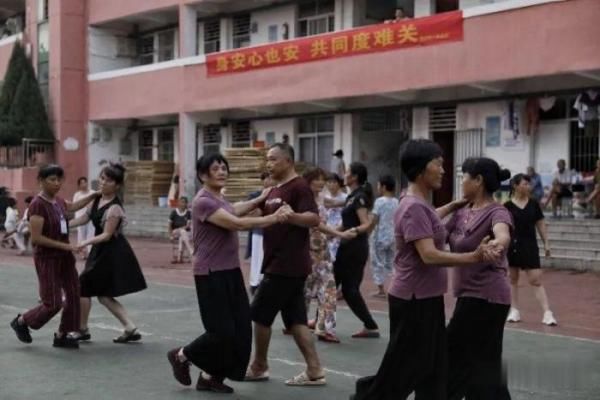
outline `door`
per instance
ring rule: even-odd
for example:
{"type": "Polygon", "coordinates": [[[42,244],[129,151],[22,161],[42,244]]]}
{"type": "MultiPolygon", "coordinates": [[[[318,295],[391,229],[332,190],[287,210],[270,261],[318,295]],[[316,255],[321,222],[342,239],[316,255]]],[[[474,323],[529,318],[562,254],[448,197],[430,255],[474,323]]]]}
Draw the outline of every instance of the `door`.
{"type": "Polygon", "coordinates": [[[444,161],[443,166],[445,173],[443,177],[441,189],[434,192],[433,197],[433,202],[435,207],[439,207],[453,201],[454,183],[454,131],[448,131],[446,132],[433,132],[433,139],[442,149],[444,153],[444,161]]]}

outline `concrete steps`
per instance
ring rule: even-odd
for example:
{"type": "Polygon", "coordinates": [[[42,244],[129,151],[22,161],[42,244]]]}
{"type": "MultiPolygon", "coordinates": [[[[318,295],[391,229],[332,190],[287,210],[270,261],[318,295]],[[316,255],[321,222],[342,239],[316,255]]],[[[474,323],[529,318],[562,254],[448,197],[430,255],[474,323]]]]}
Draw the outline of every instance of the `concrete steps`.
{"type": "MultiPolygon", "coordinates": [[[[541,257],[543,267],[566,269],[571,269],[591,271],[600,271],[600,220],[559,219],[546,218],[548,226],[549,238],[553,256],[549,258],[541,257]]],[[[540,247],[540,255],[543,255],[543,247],[541,241],[537,240],[540,247]]]]}

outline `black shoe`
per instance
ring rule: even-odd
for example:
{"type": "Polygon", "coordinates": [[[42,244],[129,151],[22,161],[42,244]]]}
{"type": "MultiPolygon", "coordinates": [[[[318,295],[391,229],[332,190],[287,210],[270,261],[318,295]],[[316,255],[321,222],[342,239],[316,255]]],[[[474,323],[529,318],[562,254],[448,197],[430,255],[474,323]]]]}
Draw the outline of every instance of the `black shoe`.
{"type": "Polygon", "coordinates": [[[176,348],[169,351],[167,355],[168,360],[171,365],[174,377],[181,385],[188,386],[192,384],[190,373],[189,363],[180,361],[177,355],[181,348],[176,348]]]}
{"type": "Polygon", "coordinates": [[[10,325],[15,332],[19,340],[24,343],[32,343],[32,338],[30,334],[29,328],[27,325],[23,324],[24,325],[19,324],[18,320],[21,315],[19,314],[16,318],[11,321],[10,325]]]}
{"type": "Polygon", "coordinates": [[[196,390],[201,391],[210,391],[215,393],[219,393],[228,394],[234,393],[234,389],[231,387],[223,383],[224,382],[220,379],[213,378],[209,379],[205,379],[202,375],[201,371],[196,386],[196,390]]]}
{"type": "Polygon", "coordinates": [[[77,339],[77,338],[69,336],[65,334],[61,337],[58,337],[55,333],[53,344],[54,347],[62,348],[79,349],[79,343],[77,339]]]}

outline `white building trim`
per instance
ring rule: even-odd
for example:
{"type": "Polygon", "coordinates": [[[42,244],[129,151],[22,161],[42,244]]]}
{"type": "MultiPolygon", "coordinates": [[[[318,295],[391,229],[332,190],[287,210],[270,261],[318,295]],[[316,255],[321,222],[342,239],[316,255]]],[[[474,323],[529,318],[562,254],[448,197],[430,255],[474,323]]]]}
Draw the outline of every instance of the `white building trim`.
{"type": "Polygon", "coordinates": [[[504,12],[527,7],[542,5],[548,3],[561,2],[567,0],[506,0],[499,3],[486,4],[467,8],[463,10],[463,16],[465,19],[496,13],[504,12]]]}
{"type": "Polygon", "coordinates": [[[0,47],[7,45],[12,44],[22,39],[24,34],[20,33],[19,34],[13,35],[0,40],[0,47]]]}

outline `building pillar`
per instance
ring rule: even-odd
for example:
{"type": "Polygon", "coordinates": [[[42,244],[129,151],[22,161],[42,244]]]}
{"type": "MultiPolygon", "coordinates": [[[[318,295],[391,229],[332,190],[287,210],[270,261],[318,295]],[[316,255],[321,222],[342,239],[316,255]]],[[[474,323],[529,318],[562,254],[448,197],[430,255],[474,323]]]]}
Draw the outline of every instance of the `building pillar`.
{"type": "Polygon", "coordinates": [[[196,177],[195,168],[197,147],[196,134],[196,128],[197,122],[193,117],[186,113],[179,113],[178,145],[179,157],[178,156],[179,182],[179,188],[180,196],[186,196],[190,199],[195,195],[196,187],[196,177]]]}
{"type": "Polygon", "coordinates": [[[192,7],[181,4],[179,8],[179,57],[182,58],[195,56],[197,47],[197,13],[192,7]]]}
{"type": "Polygon", "coordinates": [[[349,112],[344,114],[336,114],[334,117],[334,144],[333,152],[334,152],[340,149],[344,152],[344,160],[348,166],[354,159],[353,148],[354,139],[353,116],[349,112]]]}
{"type": "Polygon", "coordinates": [[[230,18],[220,18],[220,43],[221,51],[230,50],[232,46],[232,39],[230,33],[231,22],[230,18]]]}
{"type": "MultiPolygon", "coordinates": [[[[53,127],[55,137],[57,141],[56,148],[56,160],[65,170],[67,178],[63,187],[63,196],[68,198],[75,192],[77,176],[86,175],[87,171],[87,75],[87,28],[86,3],[79,0],[49,1],[49,117],[54,122],[53,127]]],[[[32,50],[37,54],[37,48],[32,50]]]]}

